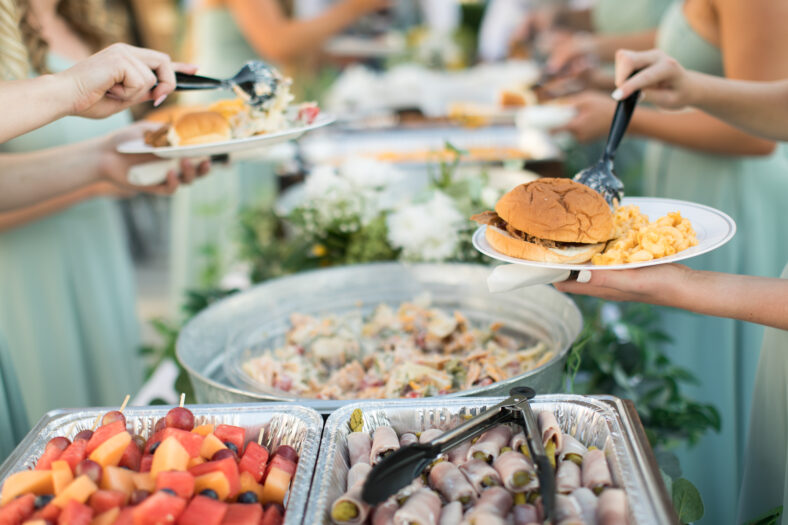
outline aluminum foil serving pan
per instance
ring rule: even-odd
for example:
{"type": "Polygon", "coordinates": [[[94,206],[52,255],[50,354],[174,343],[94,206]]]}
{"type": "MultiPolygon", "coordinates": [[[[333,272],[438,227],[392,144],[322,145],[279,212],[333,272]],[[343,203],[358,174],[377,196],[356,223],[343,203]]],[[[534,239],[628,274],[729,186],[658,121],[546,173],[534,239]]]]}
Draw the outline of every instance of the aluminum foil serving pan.
{"type": "Polygon", "coordinates": [[[447,396],[506,395],[512,386],[529,385],[541,394],[560,391],[567,352],[582,328],[582,318],[575,304],[565,295],[548,286],[536,286],[500,294],[490,294],[485,281],[490,271],[489,266],[464,264],[420,264],[378,263],[312,271],[270,281],[217,303],[197,316],[182,330],[177,343],[177,357],[190,375],[198,400],[202,402],[233,402],[254,400],[295,401],[328,412],[353,401],[322,401],[294,396],[256,383],[242,370],[242,364],[251,358],[282,345],[293,312],[321,316],[356,311],[369,312],[381,303],[396,306],[426,293],[430,294],[432,306],[450,312],[457,310],[467,317],[473,325],[487,326],[494,322],[503,322],[505,334],[513,336],[523,347],[541,341],[546,343],[554,353],[553,357],[540,367],[496,383],[453,393],[447,396]]]}
{"type": "MultiPolygon", "coordinates": [[[[233,405],[188,405],[195,417],[195,424],[228,424],[247,428],[246,439],[256,439],[261,428],[264,428],[263,445],[272,450],[282,444],[291,446],[299,453],[299,462],[291,486],[286,506],[285,525],[301,525],[304,514],[308,492],[313,475],[323,426],[323,418],[313,409],[294,405],[274,404],[261,405],[237,404],[233,405]]],[[[0,467],[0,485],[10,474],[26,469],[32,469],[44,450],[47,442],[53,437],[62,436],[72,439],[79,431],[92,428],[97,418],[115,407],[51,411],[42,418],[0,467]]],[[[155,423],[159,418],[164,417],[171,407],[159,406],[155,407],[127,407],[124,412],[130,431],[148,438],[152,434],[155,423]]]]}
{"type": "MultiPolygon", "coordinates": [[[[531,401],[534,412],[553,411],[564,433],[571,434],[587,446],[596,446],[605,452],[615,485],[626,490],[631,523],[636,525],[678,523],[677,519],[640,421],[633,407],[612,396],[585,396],[558,394],[538,396],[531,401]]],[[[448,429],[456,426],[463,416],[473,416],[498,403],[505,398],[432,399],[418,400],[399,400],[359,402],[343,407],[332,414],[326,422],[315,477],[313,481],[304,523],[331,525],[330,512],[332,503],[342,494],[346,486],[349,467],[347,437],[350,432],[348,422],[354,409],[361,408],[364,420],[364,431],[371,431],[382,425],[392,426],[399,436],[404,432],[418,432],[430,428],[448,429]]]]}

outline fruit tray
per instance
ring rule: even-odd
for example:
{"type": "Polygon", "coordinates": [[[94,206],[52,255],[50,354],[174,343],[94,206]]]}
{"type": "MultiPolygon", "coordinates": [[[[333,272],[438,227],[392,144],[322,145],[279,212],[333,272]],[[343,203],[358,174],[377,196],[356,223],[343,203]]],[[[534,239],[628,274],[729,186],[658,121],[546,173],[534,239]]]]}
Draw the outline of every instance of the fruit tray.
{"type": "MultiPolygon", "coordinates": [[[[262,444],[272,450],[281,445],[290,445],[298,452],[299,460],[286,503],[285,525],[300,525],[303,519],[308,493],[315,467],[323,425],[322,417],[314,409],[288,404],[237,404],[233,405],[187,405],[195,417],[195,424],[229,424],[246,428],[246,439],[256,439],[262,427],[264,431],[262,444]]],[[[91,429],[99,417],[114,408],[89,408],[76,410],[57,410],[47,413],[0,466],[0,485],[12,473],[27,469],[32,469],[51,438],[61,436],[71,439],[82,430],[91,429]]],[[[133,433],[148,437],[152,434],[156,421],[166,415],[171,406],[129,407],[124,410],[129,430],[133,433]]]]}
{"type": "MultiPolygon", "coordinates": [[[[531,402],[535,413],[548,410],[554,413],[563,431],[573,435],[586,445],[594,445],[605,452],[615,485],[626,491],[630,514],[629,521],[634,525],[664,523],[678,523],[670,500],[639,420],[632,407],[614,396],[584,396],[559,394],[538,396],[531,402]]],[[[330,512],[332,503],[340,496],[346,486],[349,467],[347,437],[350,432],[348,423],[353,410],[361,408],[366,432],[383,425],[392,426],[397,433],[422,431],[433,427],[446,430],[457,425],[463,416],[476,415],[505,398],[482,398],[448,399],[396,400],[360,402],[345,406],[334,412],[327,420],[305,517],[305,523],[331,525],[330,512]]]]}

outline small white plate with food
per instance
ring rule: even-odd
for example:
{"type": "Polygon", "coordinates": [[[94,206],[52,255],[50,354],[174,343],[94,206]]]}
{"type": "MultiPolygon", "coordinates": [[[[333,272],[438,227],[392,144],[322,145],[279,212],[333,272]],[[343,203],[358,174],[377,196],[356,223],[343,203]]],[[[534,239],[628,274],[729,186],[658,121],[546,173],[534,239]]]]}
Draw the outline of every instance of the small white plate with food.
{"type": "Polygon", "coordinates": [[[475,248],[489,257],[508,263],[544,270],[585,270],[630,269],[685,260],[714,250],[729,242],[736,232],[736,224],[727,214],[705,205],[679,200],[650,197],[626,197],[614,213],[601,195],[586,186],[568,179],[554,179],[544,178],[518,187],[501,197],[494,210],[475,215],[473,219],[482,224],[472,237],[475,248]]]}

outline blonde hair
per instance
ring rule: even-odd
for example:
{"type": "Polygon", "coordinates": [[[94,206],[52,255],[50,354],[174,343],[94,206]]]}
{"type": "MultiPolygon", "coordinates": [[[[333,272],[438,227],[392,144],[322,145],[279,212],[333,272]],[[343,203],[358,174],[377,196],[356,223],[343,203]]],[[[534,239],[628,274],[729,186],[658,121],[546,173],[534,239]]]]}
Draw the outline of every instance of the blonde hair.
{"type": "MultiPolygon", "coordinates": [[[[30,13],[29,0],[0,0],[0,79],[7,80],[24,78],[30,74],[31,69],[39,74],[47,72],[46,61],[49,46],[42,36],[34,18],[30,13]]],[[[87,45],[93,51],[97,51],[115,40],[106,28],[108,24],[107,15],[103,0],[61,0],[57,7],[58,13],[87,45]]]]}

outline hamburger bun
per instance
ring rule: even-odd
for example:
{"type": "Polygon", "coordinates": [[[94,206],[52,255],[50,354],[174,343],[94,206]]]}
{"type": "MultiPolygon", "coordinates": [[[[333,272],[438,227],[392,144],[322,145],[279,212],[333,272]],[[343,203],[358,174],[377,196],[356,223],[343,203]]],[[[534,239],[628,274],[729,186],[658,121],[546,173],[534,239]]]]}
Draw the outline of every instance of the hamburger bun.
{"type": "Polygon", "coordinates": [[[230,124],[221,114],[211,111],[200,111],[186,114],[181,116],[175,120],[169,132],[168,136],[171,146],[185,146],[202,144],[225,141],[233,138],[230,124]]]}
{"type": "Polygon", "coordinates": [[[596,244],[605,242],[611,239],[614,233],[613,213],[602,195],[587,186],[569,179],[559,178],[544,178],[518,186],[502,197],[495,206],[495,210],[499,216],[514,228],[534,237],[558,242],[596,244]]]}
{"type": "Polygon", "coordinates": [[[511,257],[541,262],[570,264],[587,262],[596,254],[601,253],[605,247],[606,243],[589,244],[562,248],[551,248],[513,237],[501,229],[487,225],[485,233],[485,237],[488,242],[495,250],[511,257]]]}

